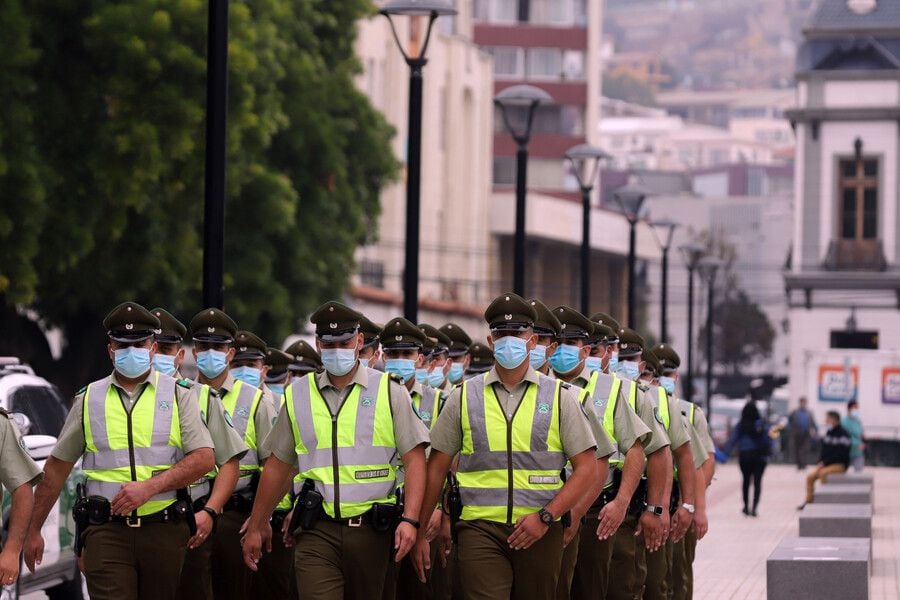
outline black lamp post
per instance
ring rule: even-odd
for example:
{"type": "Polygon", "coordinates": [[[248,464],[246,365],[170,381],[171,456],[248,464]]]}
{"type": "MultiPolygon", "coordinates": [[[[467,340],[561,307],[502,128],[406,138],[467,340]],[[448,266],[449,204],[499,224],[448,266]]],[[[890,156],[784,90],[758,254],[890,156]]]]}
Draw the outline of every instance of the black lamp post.
{"type": "Polygon", "coordinates": [[[712,413],[711,405],[713,354],[713,334],[715,285],[717,273],[723,261],[713,256],[707,256],[699,261],[698,266],[701,276],[707,283],[708,294],[707,303],[706,344],[706,412],[709,419],[712,413]]]}
{"type": "Polygon", "coordinates": [[[696,243],[690,243],[678,247],[682,254],[688,273],[687,327],[687,380],[684,388],[686,400],[693,402],[693,349],[694,345],[693,332],[694,282],[694,273],[699,262],[706,253],[706,247],[696,243]]]}
{"type": "Polygon", "coordinates": [[[206,105],[205,193],[204,213],[203,264],[203,306],[224,308],[224,233],[227,82],[228,0],[210,0],[208,7],[208,43],[206,105]]]}
{"type": "Polygon", "coordinates": [[[421,149],[423,78],[423,68],[428,61],[425,57],[434,21],[441,15],[453,15],[457,13],[451,2],[446,0],[393,0],[385,3],[380,11],[389,21],[394,38],[410,70],[407,151],[407,180],[406,193],[407,203],[406,220],[405,259],[403,277],[404,299],[404,316],[414,323],[418,322],[419,239],[420,229],[421,149]],[[418,54],[414,56],[407,52],[397,34],[393,16],[428,17],[428,23],[424,41],[418,54]]]}
{"type": "Polygon", "coordinates": [[[678,224],[670,220],[658,220],[650,223],[655,237],[661,250],[661,293],[660,322],[660,341],[665,342],[669,341],[667,325],[668,293],[668,254],[671,247],[674,232],[678,224]]]}
{"type": "Polygon", "coordinates": [[[582,197],[582,235],[580,264],[581,272],[581,302],[580,307],[582,314],[590,315],[590,291],[591,287],[590,276],[590,197],[594,184],[599,172],[600,161],[612,158],[600,148],[586,144],[581,144],[571,148],[566,152],[565,156],[572,164],[582,197]]]}
{"type": "Polygon", "coordinates": [[[646,198],[650,195],[650,191],[637,183],[630,183],[615,190],[612,194],[630,224],[629,241],[628,270],[628,327],[632,329],[636,328],[635,291],[636,234],[636,226],[639,220],[642,206],[646,198]]]}
{"type": "Polygon", "coordinates": [[[548,93],[536,87],[528,85],[514,85],[503,90],[494,97],[494,104],[501,109],[502,117],[506,128],[517,145],[516,208],[514,251],[513,291],[521,296],[525,297],[525,227],[528,144],[530,140],[534,115],[538,106],[552,103],[553,99],[548,93]]]}

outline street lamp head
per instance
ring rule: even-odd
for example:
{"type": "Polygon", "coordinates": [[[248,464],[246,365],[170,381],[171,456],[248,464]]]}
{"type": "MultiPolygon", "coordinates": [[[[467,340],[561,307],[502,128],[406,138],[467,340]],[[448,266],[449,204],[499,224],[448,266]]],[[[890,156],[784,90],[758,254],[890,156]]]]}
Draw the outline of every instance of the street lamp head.
{"type": "Polygon", "coordinates": [[[653,232],[661,249],[666,251],[670,248],[675,229],[679,226],[679,224],[669,219],[661,219],[650,222],[650,224],[653,232]]]}
{"type": "Polygon", "coordinates": [[[637,182],[627,184],[613,191],[613,196],[619,205],[624,215],[628,218],[629,222],[636,222],[639,217],[642,206],[646,198],[653,194],[650,190],[637,182]]]}
{"type": "Polygon", "coordinates": [[[715,283],[717,272],[724,264],[722,260],[714,256],[707,256],[698,261],[697,267],[702,278],[706,280],[711,286],[715,283]]]}
{"type": "Polygon", "coordinates": [[[553,100],[552,96],[545,91],[537,87],[524,84],[510,86],[504,89],[495,95],[494,99],[494,103],[504,109],[515,107],[528,107],[538,105],[543,105],[552,104],[553,100]]]}
{"type": "Polygon", "coordinates": [[[689,243],[679,246],[679,250],[688,269],[692,270],[696,268],[700,260],[705,256],[707,249],[704,245],[697,243],[689,243]]]}
{"type": "Polygon", "coordinates": [[[385,3],[379,12],[386,16],[433,16],[456,15],[457,11],[450,0],[392,0],[385,3]]]}
{"type": "Polygon", "coordinates": [[[566,151],[565,156],[572,164],[574,173],[580,187],[583,191],[587,191],[593,187],[593,183],[596,178],[599,168],[600,161],[608,159],[612,157],[600,148],[589,144],[579,144],[566,151]],[[587,167],[588,173],[587,178],[583,178],[583,173],[587,167]]]}

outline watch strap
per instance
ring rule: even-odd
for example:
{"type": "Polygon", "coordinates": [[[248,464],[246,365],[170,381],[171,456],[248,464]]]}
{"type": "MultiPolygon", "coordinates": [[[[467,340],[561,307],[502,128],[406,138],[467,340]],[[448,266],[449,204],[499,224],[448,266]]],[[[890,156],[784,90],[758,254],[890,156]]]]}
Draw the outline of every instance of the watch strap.
{"type": "Polygon", "coordinates": [[[416,530],[420,529],[420,522],[417,520],[408,517],[402,516],[399,519],[400,522],[404,522],[409,524],[413,526],[416,530]]]}

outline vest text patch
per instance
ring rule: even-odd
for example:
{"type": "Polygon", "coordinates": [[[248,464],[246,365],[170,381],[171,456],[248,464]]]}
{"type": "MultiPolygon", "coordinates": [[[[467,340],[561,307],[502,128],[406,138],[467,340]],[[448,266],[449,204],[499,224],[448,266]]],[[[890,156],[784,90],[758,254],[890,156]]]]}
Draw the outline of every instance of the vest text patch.
{"type": "Polygon", "coordinates": [[[560,476],[548,475],[529,475],[528,480],[528,484],[557,484],[560,480],[560,476]]]}
{"type": "Polygon", "coordinates": [[[379,478],[387,477],[390,473],[390,469],[377,469],[375,470],[368,470],[356,471],[354,474],[355,479],[360,480],[372,479],[379,478]]]}

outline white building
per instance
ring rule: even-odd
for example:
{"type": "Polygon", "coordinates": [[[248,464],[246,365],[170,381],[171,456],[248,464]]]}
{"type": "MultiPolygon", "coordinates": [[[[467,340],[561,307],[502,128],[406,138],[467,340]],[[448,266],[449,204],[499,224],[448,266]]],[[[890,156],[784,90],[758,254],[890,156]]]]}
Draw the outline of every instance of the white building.
{"type": "Polygon", "coordinates": [[[784,277],[788,295],[791,348],[790,382],[793,401],[805,394],[820,417],[828,409],[842,410],[846,399],[857,396],[868,433],[889,435],[884,426],[896,430],[900,424],[900,250],[900,211],[898,207],[900,159],[900,3],[893,0],[823,0],[808,29],[797,59],[798,108],[786,114],[796,126],[797,142],[793,245],[790,265],[784,277]]]}

